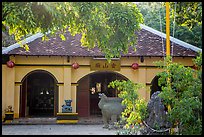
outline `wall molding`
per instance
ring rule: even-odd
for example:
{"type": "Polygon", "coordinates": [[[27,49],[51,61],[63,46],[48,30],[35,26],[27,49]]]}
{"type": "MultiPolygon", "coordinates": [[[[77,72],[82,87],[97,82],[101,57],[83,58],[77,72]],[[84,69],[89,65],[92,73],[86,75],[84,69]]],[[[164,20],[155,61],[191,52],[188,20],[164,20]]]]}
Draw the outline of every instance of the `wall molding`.
{"type": "MultiPolygon", "coordinates": [[[[72,67],[72,64],[15,64],[15,66],[44,66],[53,67],[51,66],[60,67],[64,67],[65,66],[72,67]]],[[[159,66],[149,65],[139,65],[139,67],[154,67],[154,68],[159,66]]],[[[79,67],[89,67],[92,65],[80,65],[79,63],[79,67]]],[[[119,67],[130,67],[131,69],[131,65],[122,65],[119,67]]]]}
{"type": "Polygon", "coordinates": [[[64,86],[64,83],[62,82],[55,84],[58,86],[64,86]]]}
{"type": "Polygon", "coordinates": [[[21,86],[22,84],[22,82],[15,82],[15,86],[21,86]]]}
{"type": "Polygon", "coordinates": [[[78,83],[71,83],[71,86],[78,86],[78,83]]]}

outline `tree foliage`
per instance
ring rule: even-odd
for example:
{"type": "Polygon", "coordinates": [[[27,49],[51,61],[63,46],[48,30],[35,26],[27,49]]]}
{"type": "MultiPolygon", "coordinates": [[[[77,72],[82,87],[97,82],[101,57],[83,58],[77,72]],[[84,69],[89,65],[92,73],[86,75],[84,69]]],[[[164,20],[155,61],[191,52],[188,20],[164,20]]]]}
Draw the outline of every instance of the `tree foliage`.
{"type": "MultiPolygon", "coordinates": [[[[202,2],[176,2],[176,15],[177,21],[176,19],[177,24],[182,26],[186,26],[190,29],[191,29],[197,26],[197,25],[201,25],[202,23],[202,2]]],[[[175,2],[171,2],[171,7],[175,7],[175,2]]],[[[173,8],[173,12],[174,12],[174,8],[173,8]]]]}
{"type": "Polygon", "coordinates": [[[63,34],[68,30],[70,31],[72,35],[78,34],[82,34],[81,40],[82,46],[86,46],[90,48],[97,46],[101,49],[104,54],[109,58],[116,57],[120,57],[121,52],[127,53],[129,46],[134,46],[137,41],[137,37],[134,32],[140,29],[139,24],[143,22],[142,14],[141,14],[136,5],[130,2],[126,2],[122,3],[118,2],[2,2],[2,29],[5,30],[5,27],[9,27],[9,34],[14,35],[16,40],[18,41],[30,34],[34,34],[40,32],[45,33],[49,31],[51,34],[55,34],[58,30],[64,32],[60,36],[62,40],[66,40],[63,34]]]}
{"type": "Polygon", "coordinates": [[[197,69],[193,69],[189,67],[185,67],[182,65],[177,63],[173,63],[168,59],[165,60],[166,63],[169,62],[169,64],[163,67],[165,71],[158,74],[159,77],[160,75],[159,81],[159,85],[163,85],[162,87],[162,91],[159,95],[163,100],[166,106],[170,105],[170,108],[168,112],[168,117],[170,121],[174,126],[174,127],[178,126],[179,132],[179,134],[194,135],[201,134],[202,132],[202,75],[202,54],[200,54],[197,58],[193,60],[195,64],[197,69]],[[171,82],[166,82],[168,81],[167,78],[171,82]]]}
{"type": "Polygon", "coordinates": [[[2,46],[5,47],[7,46],[5,45],[11,45],[15,43],[16,43],[15,39],[13,35],[9,35],[8,32],[9,31],[5,31],[3,32],[2,30],[2,46]]]}
{"type": "Polygon", "coordinates": [[[108,87],[117,88],[118,92],[119,91],[121,92],[117,96],[123,99],[122,104],[123,105],[127,107],[125,109],[122,113],[122,118],[127,122],[126,127],[137,125],[143,121],[146,117],[147,116],[147,112],[146,110],[147,104],[144,99],[139,99],[138,96],[138,90],[142,88],[143,88],[144,85],[139,83],[140,84],[136,84],[129,80],[128,81],[122,80],[123,81],[116,80],[111,82],[110,82],[108,87]]]}
{"type": "MultiPolygon", "coordinates": [[[[200,2],[178,2],[175,4],[175,2],[170,2],[170,32],[172,37],[174,31],[174,37],[182,40],[188,43],[196,46],[200,48],[202,48],[202,3],[200,2]],[[175,27],[173,23],[174,21],[174,16],[175,18],[175,27]],[[176,4],[176,12],[175,10],[175,6],[176,4]]],[[[144,19],[144,24],[164,33],[166,33],[166,9],[165,4],[164,2],[160,3],[156,2],[139,2],[137,5],[143,15],[144,19]]]]}

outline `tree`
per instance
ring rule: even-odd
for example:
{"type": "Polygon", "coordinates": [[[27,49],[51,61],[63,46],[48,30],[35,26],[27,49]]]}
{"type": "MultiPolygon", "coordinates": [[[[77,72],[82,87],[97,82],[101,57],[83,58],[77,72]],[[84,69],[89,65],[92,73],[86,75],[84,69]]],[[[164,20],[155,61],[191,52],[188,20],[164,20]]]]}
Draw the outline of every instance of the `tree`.
{"type": "MultiPolygon", "coordinates": [[[[177,2],[176,5],[177,7],[175,13],[176,11],[177,21],[176,19],[177,24],[183,26],[187,26],[190,30],[194,28],[195,26],[203,24],[202,23],[202,2],[177,2]]],[[[170,3],[173,8],[175,4],[174,4],[175,2],[172,2],[170,3]]],[[[173,11],[174,13],[174,8],[173,11]]]]}
{"type": "Polygon", "coordinates": [[[9,36],[8,31],[4,31],[4,33],[2,30],[2,46],[5,47],[7,46],[5,45],[11,45],[15,43],[16,43],[15,39],[13,35],[9,36]]]}
{"type": "MultiPolygon", "coordinates": [[[[135,4],[130,2],[126,2],[122,3],[118,2],[2,2],[2,28],[4,32],[6,27],[9,27],[9,34],[15,36],[15,40],[19,41],[25,37],[30,34],[34,34],[38,32],[47,33],[49,30],[51,34],[56,34],[57,31],[61,31],[60,36],[63,40],[67,39],[63,35],[68,29],[72,35],[81,34],[81,40],[82,46],[86,46],[90,48],[97,46],[100,48],[107,58],[120,57],[121,52],[126,53],[128,52],[128,47],[136,45],[137,37],[134,32],[140,29],[139,24],[143,22],[142,15],[135,4]]],[[[43,39],[47,38],[45,36],[43,39]]]]}
{"type": "MultiPolygon", "coordinates": [[[[175,20],[177,28],[176,26],[175,30],[177,30],[174,37],[180,38],[180,39],[185,41],[200,48],[202,48],[202,2],[177,2],[172,2],[170,3],[171,7],[175,7],[175,4],[176,6],[176,12],[174,8],[172,8],[172,13],[175,12],[176,20],[175,20]]],[[[174,16],[175,15],[172,15],[172,19],[174,16]]]]}
{"type": "MultiPolygon", "coordinates": [[[[202,3],[200,2],[178,2],[175,4],[175,2],[170,2],[170,32],[172,37],[173,35],[173,30],[174,32],[174,37],[196,46],[200,48],[202,48],[202,3]],[[175,28],[173,22],[175,16],[175,28]],[[175,6],[176,4],[176,11],[173,10],[175,10],[175,6]]],[[[143,15],[144,19],[144,24],[164,33],[166,33],[166,11],[165,4],[164,2],[160,3],[156,2],[140,2],[136,4],[138,5],[138,7],[143,15]],[[160,23],[161,20],[161,25],[160,23]]]]}

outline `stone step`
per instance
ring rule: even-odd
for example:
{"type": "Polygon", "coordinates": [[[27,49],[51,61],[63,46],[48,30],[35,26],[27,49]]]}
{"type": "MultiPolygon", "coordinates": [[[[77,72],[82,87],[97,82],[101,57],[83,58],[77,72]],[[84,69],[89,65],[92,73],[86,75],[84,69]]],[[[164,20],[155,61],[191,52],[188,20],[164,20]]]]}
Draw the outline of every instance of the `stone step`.
{"type": "MultiPolygon", "coordinates": [[[[41,118],[43,117],[39,117],[35,118],[23,118],[15,119],[10,122],[1,123],[4,124],[12,124],[16,125],[14,124],[24,125],[28,125],[43,124],[57,124],[57,118],[55,117],[50,117],[52,118],[48,117],[44,118],[45,117],[41,118]]],[[[99,117],[96,116],[92,117],[79,117],[78,122],[76,124],[94,125],[103,124],[102,117],[99,117]]]]}

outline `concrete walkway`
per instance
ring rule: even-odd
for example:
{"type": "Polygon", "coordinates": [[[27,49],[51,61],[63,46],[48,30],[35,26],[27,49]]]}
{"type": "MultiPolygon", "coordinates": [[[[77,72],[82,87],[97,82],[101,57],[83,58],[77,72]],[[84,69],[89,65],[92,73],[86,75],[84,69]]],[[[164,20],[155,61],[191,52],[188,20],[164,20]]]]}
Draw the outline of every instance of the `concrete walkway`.
{"type": "Polygon", "coordinates": [[[104,129],[102,126],[104,125],[87,125],[71,124],[69,125],[2,125],[2,135],[116,135],[116,131],[118,130],[112,130],[104,129]]]}
{"type": "Polygon", "coordinates": [[[56,117],[46,117],[24,118],[14,119],[12,122],[8,123],[2,123],[2,135],[116,135],[116,130],[111,129],[111,130],[103,128],[103,124],[102,117],[94,116],[96,117],[80,118],[79,117],[79,122],[75,124],[57,124],[56,121],[56,117]]]}
{"type": "MultiPolygon", "coordinates": [[[[56,122],[57,118],[55,117],[37,117],[31,118],[27,117],[25,118],[21,118],[15,119],[8,123],[4,122],[6,123],[3,122],[3,125],[53,125],[57,124],[56,122]]],[[[80,117],[77,124],[82,125],[99,125],[103,124],[102,117],[96,116],[93,116],[89,117],[80,117]]]]}

